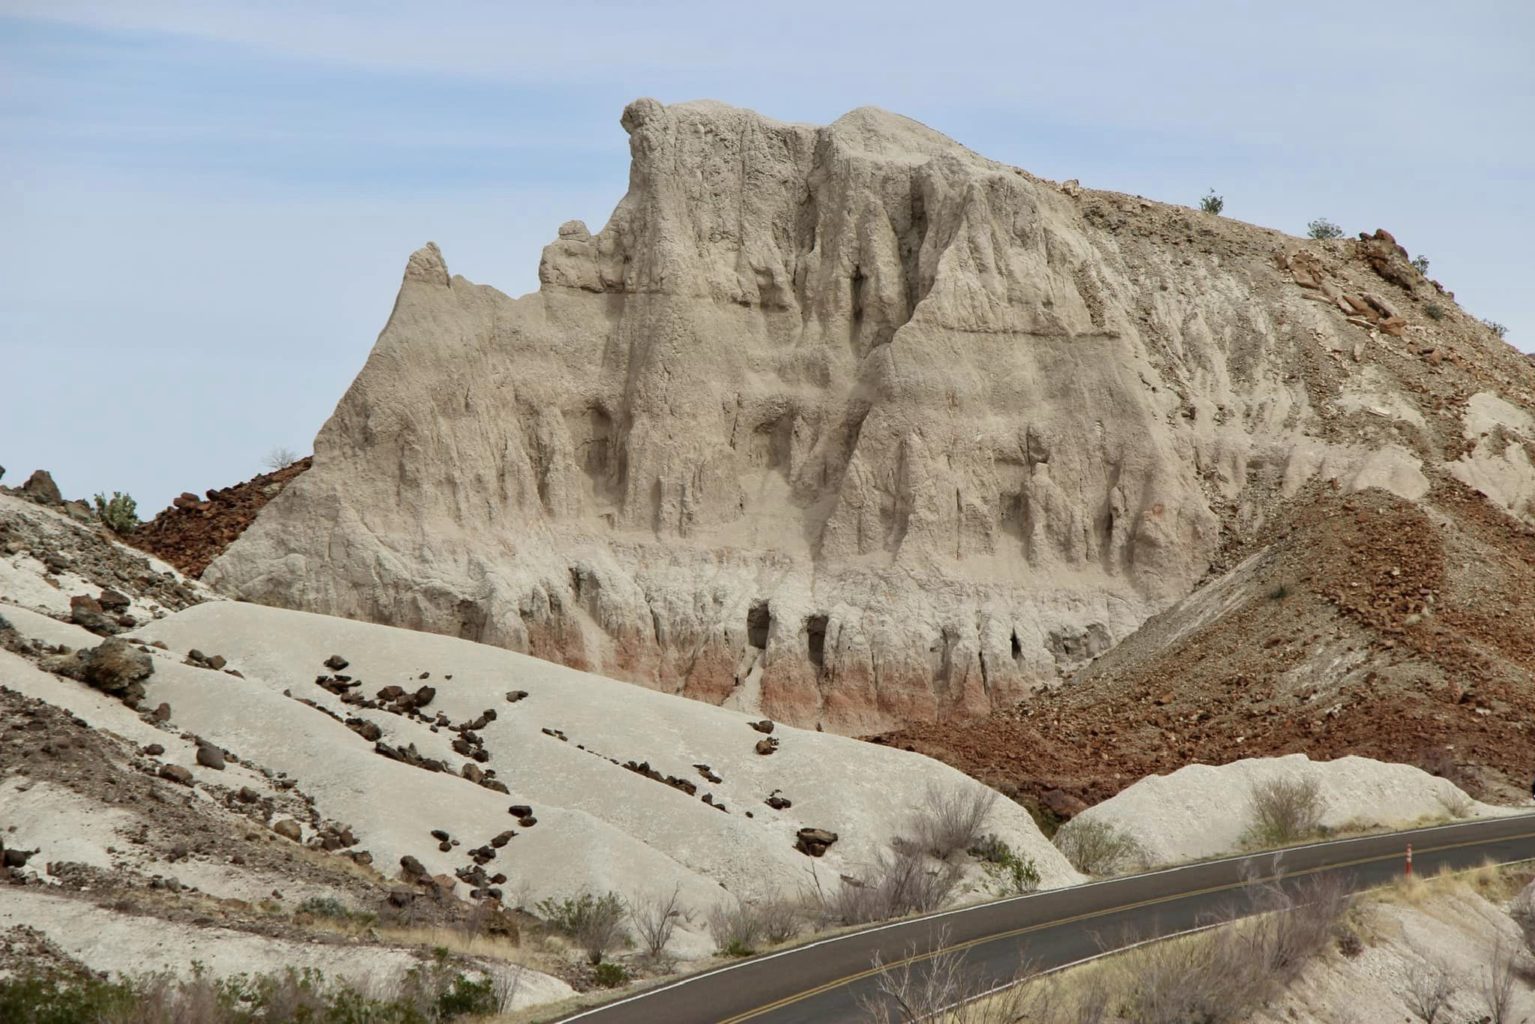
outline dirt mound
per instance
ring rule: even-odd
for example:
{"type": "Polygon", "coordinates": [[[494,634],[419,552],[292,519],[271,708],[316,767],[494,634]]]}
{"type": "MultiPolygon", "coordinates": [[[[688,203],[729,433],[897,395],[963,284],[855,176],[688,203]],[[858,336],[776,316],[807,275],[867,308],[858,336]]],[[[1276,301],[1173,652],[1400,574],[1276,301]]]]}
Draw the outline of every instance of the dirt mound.
{"type": "Polygon", "coordinates": [[[189,492],[182,494],[166,509],[126,538],[129,543],[163,560],[189,576],[198,577],[208,565],[248,528],[262,508],[294,479],[311,467],[313,457],[307,457],[272,473],[262,474],[234,486],[206,491],[206,499],[199,499],[189,492]]]}
{"type": "Polygon", "coordinates": [[[1374,490],[1346,497],[1326,492],[1302,495],[1244,550],[1232,553],[1236,563],[1060,687],[967,725],[913,726],[875,739],[942,759],[1035,805],[1054,788],[1096,803],[1144,776],[1195,762],[1222,764],[1244,758],[1303,753],[1322,760],[1351,754],[1415,764],[1488,798],[1514,798],[1526,793],[1533,770],[1526,729],[1535,711],[1535,582],[1535,530],[1501,513],[1463,485],[1447,481],[1417,504],[1374,490]]]}

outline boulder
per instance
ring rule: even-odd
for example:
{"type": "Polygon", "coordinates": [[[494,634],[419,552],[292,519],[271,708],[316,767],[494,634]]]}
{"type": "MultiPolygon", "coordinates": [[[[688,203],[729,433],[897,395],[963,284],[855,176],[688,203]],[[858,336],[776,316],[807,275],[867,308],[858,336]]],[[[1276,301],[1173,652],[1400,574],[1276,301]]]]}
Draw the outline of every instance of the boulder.
{"type": "Polygon", "coordinates": [[[96,648],[45,657],[40,662],[41,669],[77,680],[118,698],[134,707],[144,696],[142,681],[154,673],[153,658],[121,638],[110,637],[96,648]]]}
{"type": "Polygon", "coordinates": [[[303,834],[302,826],[295,820],[290,818],[285,818],[274,822],[271,826],[272,831],[294,842],[300,842],[303,834]]]}
{"type": "Polygon", "coordinates": [[[829,846],[837,842],[839,837],[836,833],[821,828],[805,827],[798,830],[796,837],[795,848],[808,856],[819,858],[824,854],[829,846]]]}
{"type": "Polygon", "coordinates": [[[182,785],[189,786],[193,785],[194,777],[190,770],[182,766],[173,764],[162,764],[159,769],[157,774],[162,778],[182,785]]]}
{"type": "Polygon", "coordinates": [[[1089,805],[1084,801],[1058,788],[1047,790],[1041,797],[1040,801],[1043,808],[1060,820],[1069,820],[1079,813],[1087,809],[1089,805]]]}
{"type": "Polygon", "coordinates": [[[58,507],[63,504],[62,496],[50,473],[40,469],[33,472],[21,488],[22,495],[39,504],[58,507]]]}
{"type": "Polygon", "coordinates": [[[224,770],[226,763],[224,753],[217,747],[209,743],[203,742],[198,744],[196,751],[196,760],[199,765],[216,770],[224,770]]]}
{"type": "Polygon", "coordinates": [[[104,610],[117,613],[125,612],[130,606],[131,602],[128,596],[109,588],[101,591],[97,599],[100,605],[104,610]]]}
{"type": "Polygon", "coordinates": [[[75,595],[70,598],[70,618],[72,622],[100,635],[112,635],[119,631],[115,616],[107,614],[100,603],[94,598],[88,595],[75,595]]]}

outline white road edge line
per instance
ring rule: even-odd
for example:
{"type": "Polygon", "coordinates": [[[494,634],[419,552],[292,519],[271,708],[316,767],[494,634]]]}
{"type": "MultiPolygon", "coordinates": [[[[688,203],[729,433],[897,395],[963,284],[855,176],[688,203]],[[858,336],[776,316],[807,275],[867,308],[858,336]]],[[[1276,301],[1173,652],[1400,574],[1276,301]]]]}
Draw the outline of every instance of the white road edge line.
{"type": "Polygon", "coordinates": [[[1082,883],[952,909],[921,917],[905,919],[819,940],[762,956],[745,958],[737,962],[698,973],[616,1001],[602,1004],[568,1017],[556,1018],[557,1024],[565,1024],[730,971],[801,953],[810,949],[891,929],[998,906],[1068,892],[1077,892],[1104,885],[1111,885],[1194,869],[1271,857],[1277,858],[1291,852],[1379,840],[1394,835],[1405,837],[1445,830],[1457,830],[1480,824],[1511,820],[1520,817],[1535,817],[1535,811],[1517,814],[1487,816],[1460,822],[1390,833],[1379,833],[1238,855],[1174,866],[1143,873],[1082,883]]]}

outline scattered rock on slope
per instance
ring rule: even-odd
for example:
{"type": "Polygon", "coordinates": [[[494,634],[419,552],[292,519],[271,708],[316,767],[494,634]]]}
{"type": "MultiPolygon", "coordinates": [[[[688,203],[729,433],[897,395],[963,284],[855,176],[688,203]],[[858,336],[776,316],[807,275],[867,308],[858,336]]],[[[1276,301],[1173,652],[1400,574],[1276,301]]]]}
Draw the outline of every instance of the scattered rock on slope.
{"type": "Polygon", "coordinates": [[[200,576],[208,564],[240,536],[266,504],[312,465],[312,458],[305,458],[275,472],[259,475],[241,484],[208,491],[204,500],[191,493],[181,495],[167,508],[125,538],[129,543],[162,559],[193,578],[200,576]]]}

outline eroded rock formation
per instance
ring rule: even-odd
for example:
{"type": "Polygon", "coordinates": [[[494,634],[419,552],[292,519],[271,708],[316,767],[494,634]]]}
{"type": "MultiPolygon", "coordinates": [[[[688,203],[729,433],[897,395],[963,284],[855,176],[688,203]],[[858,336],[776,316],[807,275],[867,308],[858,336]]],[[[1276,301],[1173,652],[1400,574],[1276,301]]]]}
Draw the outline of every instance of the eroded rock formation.
{"type": "MultiPolygon", "coordinates": [[[[910,119],[862,108],[826,127],[786,124],[718,104],[638,101],[622,115],[633,155],[629,191],[600,233],[572,221],[543,252],[539,292],[517,299],[451,275],[435,244],[411,255],[396,306],[366,365],[316,440],[313,468],[290,483],[204,577],[237,597],[469,637],[798,724],[863,733],[895,723],[981,713],[1085,663],[1196,586],[1228,533],[1262,522],[1272,503],[1320,480],[1420,497],[1429,449],[1387,417],[1337,430],[1332,404],[1347,379],[1362,403],[1383,391],[1416,414],[1395,377],[1366,377],[1374,346],[1398,344],[1408,319],[1346,304],[1371,266],[1333,242],[1291,264],[1303,241],[1179,207],[1050,183],[980,157],[910,119]]],[[[1525,497],[1516,458],[1495,467],[1509,503],[1525,497]]],[[[1371,255],[1427,289],[1392,245],[1372,244],[1371,255]]],[[[1373,287],[1403,288],[1376,268],[1373,287]]]]}

